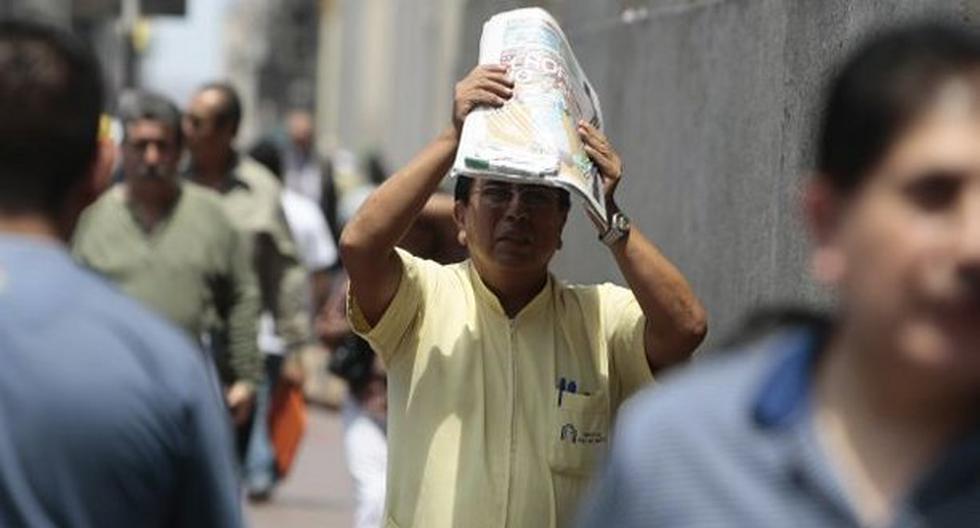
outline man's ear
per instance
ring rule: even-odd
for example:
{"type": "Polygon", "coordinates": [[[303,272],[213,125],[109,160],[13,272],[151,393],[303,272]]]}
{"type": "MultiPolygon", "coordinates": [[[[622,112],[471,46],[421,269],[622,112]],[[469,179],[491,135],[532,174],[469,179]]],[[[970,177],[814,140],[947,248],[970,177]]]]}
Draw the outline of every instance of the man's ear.
{"type": "Polygon", "coordinates": [[[810,178],[803,191],[802,202],[806,225],[811,239],[812,248],[809,262],[811,274],[820,283],[830,286],[835,285],[841,281],[845,272],[846,262],[840,243],[839,231],[845,206],[842,194],[823,178],[815,176],[810,178]]]}
{"type": "Polygon", "coordinates": [[[83,211],[101,195],[111,184],[111,174],[116,154],[116,147],[110,138],[101,138],[97,145],[95,154],[83,176],[77,180],[66,198],[57,221],[60,234],[65,241],[70,240],[78,219],[83,211]]]}
{"type": "Polygon", "coordinates": [[[467,204],[457,199],[454,204],[453,212],[453,216],[457,229],[457,240],[462,247],[467,247],[465,224],[465,215],[467,204]]]}
{"type": "Polygon", "coordinates": [[[109,188],[112,184],[112,174],[115,163],[119,153],[117,147],[111,138],[106,137],[99,140],[97,156],[92,168],[91,185],[95,193],[96,197],[109,188]]]}

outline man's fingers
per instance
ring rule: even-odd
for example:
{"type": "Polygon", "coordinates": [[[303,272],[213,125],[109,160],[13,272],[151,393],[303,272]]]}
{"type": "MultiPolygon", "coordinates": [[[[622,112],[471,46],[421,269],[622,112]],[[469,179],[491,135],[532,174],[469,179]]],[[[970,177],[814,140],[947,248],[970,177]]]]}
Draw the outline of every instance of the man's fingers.
{"type": "Polygon", "coordinates": [[[513,80],[506,71],[502,72],[488,72],[481,76],[480,78],[488,80],[495,82],[511,87],[515,84],[513,80]]]}
{"type": "Polygon", "coordinates": [[[488,79],[480,83],[476,88],[480,90],[491,92],[503,98],[510,98],[513,94],[513,89],[508,85],[498,82],[493,81],[488,79]]]}
{"type": "Polygon", "coordinates": [[[618,158],[606,154],[587,144],[583,148],[597,166],[604,177],[611,179],[618,179],[621,175],[621,170],[618,158]]]}
{"type": "Polygon", "coordinates": [[[584,149],[595,164],[599,166],[600,170],[605,174],[610,164],[608,158],[595,148],[588,144],[584,144],[584,149]]]}
{"type": "Polygon", "coordinates": [[[508,72],[508,66],[501,64],[485,64],[483,65],[479,65],[474,68],[473,72],[481,71],[490,72],[508,72]]]}
{"type": "Polygon", "coordinates": [[[509,86],[513,86],[513,82],[508,73],[508,68],[500,65],[484,65],[474,68],[460,83],[464,85],[478,85],[483,81],[488,79],[509,86]]]}
{"type": "Polygon", "coordinates": [[[478,90],[471,94],[468,99],[474,105],[484,105],[488,106],[499,107],[505,104],[507,99],[493,92],[485,90],[478,90]]]}
{"type": "Polygon", "coordinates": [[[584,141],[599,149],[606,151],[610,150],[611,146],[605,136],[594,127],[584,121],[579,121],[579,128],[580,134],[584,141]]]}

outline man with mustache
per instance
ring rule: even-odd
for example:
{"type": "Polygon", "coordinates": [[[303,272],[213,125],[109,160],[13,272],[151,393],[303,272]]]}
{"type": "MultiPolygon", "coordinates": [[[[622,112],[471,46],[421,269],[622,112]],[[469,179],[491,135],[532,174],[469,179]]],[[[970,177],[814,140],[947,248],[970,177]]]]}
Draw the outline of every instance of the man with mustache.
{"type": "MultiPolygon", "coordinates": [[[[125,136],[121,150],[124,180],[109,190],[83,214],[73,241],[74,253],[78,260],[120,286],[123,291],[143,302],[181,327],[195,340],[199,340],[211,317],[216,313],[229,327],[230,343],[226,357],[216,357],[222,372],[231,372],[231,387],[244,387],[251,394],[261,378],[261,361],[256,340],[256,324],[259,308],[258,284],[240,237],[232,225],[216,193],[180,178],[177,169],[182,143],[181,114],[174,104],[160,95],[138,91],[121,110],[125,136]]],[[[251,405],[251,399],[232,401],[230,387],[226,396],[235,422],[246,421],[251,405]]]]}
{"type": "Polygon", "coordinates": [[[610,284],[571,286],[556,280],[547,269],[558,248],[570,205],[568,193],[554,188],[458,178],[454,214],[462,241],[472,257],[465,263],[443,266],[395,248],[453,162],[465,116],[477,105],[499,107],[513,95],[513,84],[503,66],[479,66],[456,86],[452,125],[375,191],[347,226],[341,237],[341,255],[350,276],[349,300],[351,324],[381,356],[388,371],[388,430],[390,443],[386,525],[406,527],[567,526],[595,466],[607,446],[609,428],[621,402],[666,367],[687,359],[706,333],[705,311],[682,275],[638,229],[630,229],[613,196],[622,175],[622,162],[603,134],[583,122],[578,130],[601,174],[614,227],[601,234],[630,289],[610,284]]]}

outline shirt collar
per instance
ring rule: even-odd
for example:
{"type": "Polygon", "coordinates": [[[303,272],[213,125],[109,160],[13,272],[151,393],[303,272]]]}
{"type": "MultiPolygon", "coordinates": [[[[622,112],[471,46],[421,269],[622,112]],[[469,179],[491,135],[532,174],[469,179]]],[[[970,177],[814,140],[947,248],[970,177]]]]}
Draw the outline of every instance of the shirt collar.
{"type": "Polygon", "coordinates": [[[791,424],[805,414],[808,404],[813,364],[819,353],[823,339],[817,330],[809,328],[797,328],[773,339],[769,347],[773,353],[782,354],[769,373],[764,377],[752,405],[752,417],[757,424],[764,428],[778,428],[791,424]]]}
{"type": "MultiPolygon", "coordinates": [[[[250,191],[251,186],[245,179],[240,176],[242,161],[242,156],[236,151],[232,151],[232,157],[229,163],[224,182],[219,190],[222,194],[226,193],[236,188],[240,187],[250,191]]],[[[181,173],[192,182],[196,182],[194,166],[190,155],[188,154],[183,159],[181,163],[181,173]]]]}
{"type": "MultiPolygon", "coordinates": [[[[478,300],[488,306],[493,311],[502,317],[508,318],[498,298],[486,285],[473,264],[471,260],[466,260],[466,266],[470,281],[473,285],[473,289],[478,300]]],[[[536,312],[542,309],[547,304],[549,299],[551,299],[555,280],[553,276],[549,272],[545,286],[535,296],[513,319],[515,321],[520,318],[536,312]]]]}

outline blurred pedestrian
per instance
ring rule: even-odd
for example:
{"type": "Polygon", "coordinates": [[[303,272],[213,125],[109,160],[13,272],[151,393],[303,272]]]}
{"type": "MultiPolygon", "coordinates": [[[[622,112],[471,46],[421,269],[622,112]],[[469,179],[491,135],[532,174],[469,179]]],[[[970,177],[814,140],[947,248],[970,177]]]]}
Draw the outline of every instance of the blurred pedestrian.
{"type": "MultiPolygon", "coordinates": [[[[246,253],[256,272],[260,289],[261,313],[271,315],[276,333],[287,355],[305,346],[311,339],[311,319],[302,302],[296,302],[298,295],[294,288],[306,281],[306,271],[302,266],[281,205],[281,186],[274,176],[263,166],[246,155],[241,155],[232,147],[242,116],[241,102],[234,88],[226,83],[211,83],[203,86],[194,94],[184,116],[183,127],[187,140],[189,157],[184,168],[185,176],[197,183],[217,191],[233,224],[245,240],[246,253]]],[[[222,379],[229,385],[229,396],[235,403],[253,401],[253,387],[233,383],[226,372],[222,379]]],[[[244,459],[251,428],[250,420],[236,420],[240,454],[244,459]]],[[[219,328],[212,332],[212,346],[220,355],[227,347],[227,330],[219,328]]]]}
{"type": "MultiPolygon", "coordinates": [[[[283,187],[281,195],[281,204],[301,262],[308,272],[311,286],[308,297],[311,313],[318,313],[330,292],[330,277],[340,263],[337,247],[323,213],[314,201],[288,187],[283,187]]],[[[265,166],[281,183],[283,176],[282,157],[278,148],[272,141],[265,140],[255,144],[249,151],[249,156],[265,166]]]]}
{"type": "Polygon", "coordinates": [[[50,526],[231,527],[242,526],[229,424],[204,355],[179,330],[75,264],[64,247],[79,213],[90,201],[111,166],[100,157],[96,138],[103,98],[99,67],[92,55],[72,36],[31,23],[0,20],[0,362],[0,526],[50,526]]]}
{"type": "Polygon", "coordinates": [[[378,357],[364,340],[357,336],[350,336],[345,342],[343,347],[337,348],[330,359],[330,371],[346,381],[348,388],[348,397],[343,404],[344,446],[345,460],[355,486],[355,528],[380,528],[384,526],[384,512],[388,451],[386,434],[387,420],[387,394],[386,375],[378,357]]]}
{"type": "Polygon", "coordinates": [[[618,220],[603,236],[632,290],[612,285],[568,286],[549,275],[548,265],[561,244],[561,234],[570,206],[570,195],[556,188],[460,178],[457,182],[454,210],[459,239],[469,249],[470,261],[446,267],[395,248],[453,162],[465,114],[478,105],[501,106],[512,93],[512,84],[502,66],[479,66],[457,85],[452,125],[369,197],[342,233],[341,256],[350,277],[350,323],[383,359],[388,372],[389,460],[386,523],[429,528],[476,525],[548,527],[565,525],[574,513],[595,463],[605,450],[611,421],[622,401],[667,366],[686,360],[703,337],[706,324],[702,307],[679,271],[636,229],[631,229],[612,196],[623,172],[619,157],[599,131],[584,125],[578,130],[599,168],[610,210],[618,220]]]}
{"type": "MultiPolygon", "coordinates": [[[[253,421],[245,464],[245,480],[250,497],[256,500],[268,499],[276,482],[282,476],[277,474],[275,448],[270,438],[268,414],[271,396],[285,384],[302,391],[303,377],[299,354],[306,354],[307,350],[297,350],[286,363],[283,359],[284,347],[276,335],[271,313],[263,316],[260,326],[260,344],[265,356],[266,378],[258,393],[256,411],[257,419],[253,421]]],[[[325,303],[330,290],[330,272],[338,262],[337,248],[319,206],[308,198],[285,187],[281,194],[281,204],[301,261],[307,272],[306,279],[293,290],[292,302],[301,303],[308,314],[317,314],[325,303]]],[[[260,141],[249,150],[249,156],[267,168],[276,178],[281,180],[282,164],[278,147],[272,141],[260,141]]]]}
{"type": "MultiPolygon", "coordinates": [[[[591,527],[751,526],[755,527],[980,526],[980,253],[980,33],[952,24],[929,23],[885,31],[859,47],[833,78],[823,110],[816,169],[805,190],[805,213],[814,241],[811,262],[816,278],[836,290],[837,306],[832,317],[821,322],[786,326],[713,361],[707,361],[633,401],[621,417],[608,467],[581,525],[591,527]]],[[[804,321],[798,313],[782,319],[804,321]]]]}
{"type": "Polygon", "coordinates": [[[315,125],[313,117],[307,110],[293,110],[287,117],[286,126],[289,140],[285,149],[283,168],[283,179],[285,187],[311,200],[319,205],[328,224],[335,241],[339,239],[338,208],[338,197],[333,175],[332,164],[329,160],[318,155],[315,143],[315,125]]]}
{"type": "MultiPolygon", "coordinates": [[[[184,329],[192,339],[199,340],[208,327],[210,314],[217,313],[228,331],[227,357],[217,358],[226,363],[230,386],[247,386],[251,392],[261,379],[260,357],[256,341],[256,322],[259,306],[258,285],[240,236],[231,223],[217,194],[179,177],[177,167],[182,147],[181,114],[175,105],[163,96],[143,91],[131,92],[122,114],[124,137],[121,149],[123,180],[100,197],[83,215],[73,240],[73,252],[79,261],[119,285],[124,292],[139,300],[184,329]]],[[[229,391],[228,402],[237,421],[246,419],[252,403],[247,400],[236,400],[229,391]]]]}

